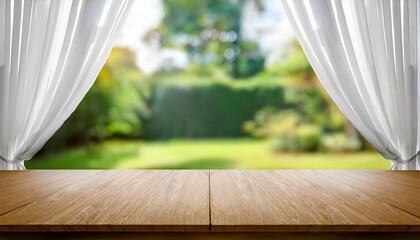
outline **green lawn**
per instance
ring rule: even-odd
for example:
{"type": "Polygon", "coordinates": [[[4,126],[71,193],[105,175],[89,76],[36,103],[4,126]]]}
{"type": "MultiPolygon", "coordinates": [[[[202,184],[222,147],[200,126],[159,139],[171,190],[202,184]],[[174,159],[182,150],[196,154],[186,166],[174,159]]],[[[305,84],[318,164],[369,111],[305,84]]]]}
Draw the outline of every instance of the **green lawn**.
{"type": "Polygon", "coordinates": [[[271,151],[267,142],[247,139],[220,139],[216,140],[177,140],[152,142],[112,140],[101,144],[69,150],[60,154],[38,157],[26,162],[25,166],[29,169],[388,169],[391,163],[375,152],[347,153],[278,153],[271,151]]]}

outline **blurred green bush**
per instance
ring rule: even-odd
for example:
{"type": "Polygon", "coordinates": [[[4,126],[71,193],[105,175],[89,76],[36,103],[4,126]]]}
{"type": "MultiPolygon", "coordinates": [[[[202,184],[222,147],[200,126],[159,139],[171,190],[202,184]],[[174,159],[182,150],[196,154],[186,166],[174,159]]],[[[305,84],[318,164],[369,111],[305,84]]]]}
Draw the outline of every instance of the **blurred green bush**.
{"type": "Polygon", "coordinates": [[[41,154],[44,152],[54,152],[72,146],[101,141],[106,138],[119,137],[139,137],[141,129],[141,120],[140,115],[144,105],[139,89],[140,89],[139,80],[142,76],[142,74],[135,65],[135,56],[133,52],[126,48],[113,48],[111,53],[92,87],[77,108],[61,127],[47,143],[42,150],[41,154]]]}
{"type": "Polygon", "coordinates": [[[348,152],[362,150],[363,143],[360,137],[352,126],[344,123],[341,128],[331,129],[329,125],[328,115],[326,114],[324,118],[317,118],[313,119],[305,117],[303,113],[295,110],[297,109],[290,109],[280,110],[272,108],[265,108],[257,112],[254,119],[244,123],[243,130],[250,135],[257,138],[263,138],[270,139],[270,144],[271,148],[277,151],[307,152],[314,151],[341,152],[348,152]]]}
{"type": "Polygon", "coordinates": [[[144,136],[149,139],[164,138],[184,138],[207,137],[235,137],[244,135],[241,127],[244,122],[252,118],[257,110],[267,106],[271,106],[280,109],[287,107],[284,97],[284,86],[274,82],[269,83],[260,81],[231,81],[201,80],[199,81],[162,81],[153,88],[152,99],[153,105],[151,111],[151,117],[146,120],[144,124],[144,136]]]}
{"type": "Polygon", "coordinates": [[[320,143],[320,150],[322,151],[333,152],[350,152],[357,151],[362,149],[364,143],[363,142],[359,135],[353,135],[349,136],[343,132],[339,132],[337,133],[329,134],[322,137],[320,143]]]}

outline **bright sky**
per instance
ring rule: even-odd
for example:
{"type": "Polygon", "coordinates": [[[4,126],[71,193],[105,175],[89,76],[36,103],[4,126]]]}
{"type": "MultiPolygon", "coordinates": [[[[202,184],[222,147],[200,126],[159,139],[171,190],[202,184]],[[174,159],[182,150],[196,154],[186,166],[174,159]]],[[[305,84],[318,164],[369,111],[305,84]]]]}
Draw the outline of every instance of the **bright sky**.
{"type": "MultiPolygon", "coordinates": [[[[159,25],[164,13],[161,0],[135,0],[126,22],[121,31],[116,43],[117,46],[122,46],[132,48],[136,53],[136,63],[141,70],[146,73],[152,73],[168,66],[182,68],[188,66],[188,58],[184,52],[174,49],[160,48],[160,46],[152,46],[141,40],[145,35],[159,25]]],[[[246,32],[248,36],[254,40],[259,42],[261,47],[267,54],[266,65],[270,65],[281,59],[287,49],[287,44],[295,37],[283,13],[280,0],[263,0],[265,5],[265,10],[262,14],[258,13],[253,5],[249,4],[244,8],[243,27],[242,31],[246,32]]]]}

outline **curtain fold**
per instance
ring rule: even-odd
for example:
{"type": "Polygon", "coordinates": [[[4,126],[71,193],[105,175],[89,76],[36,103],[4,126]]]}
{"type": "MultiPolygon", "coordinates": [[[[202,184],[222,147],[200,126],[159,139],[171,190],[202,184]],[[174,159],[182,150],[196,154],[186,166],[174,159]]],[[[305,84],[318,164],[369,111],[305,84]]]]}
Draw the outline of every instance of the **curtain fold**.
{"type": "Polygon", "coordinates": [[[419,91],[420,27],[420,2],[415,0],[282,0],[284,10],[309,61],[323,86],[343,113],[380,154],[391,161],[391,170],[420,170],[420,159],[419,155],[420,143],[419,139],[420,129],[419,107],[420,101],[419,91]]]}
{"type": "Polygon", "coordinates": [[[24,1],[2,0],[0,4],[0,169],[25,169],[23,161],[31,158],[58,129],[75,109],[94,82],[109,54],[117,31],[123,22],[131,4],[131,0],[28,0],[24,1]]]}

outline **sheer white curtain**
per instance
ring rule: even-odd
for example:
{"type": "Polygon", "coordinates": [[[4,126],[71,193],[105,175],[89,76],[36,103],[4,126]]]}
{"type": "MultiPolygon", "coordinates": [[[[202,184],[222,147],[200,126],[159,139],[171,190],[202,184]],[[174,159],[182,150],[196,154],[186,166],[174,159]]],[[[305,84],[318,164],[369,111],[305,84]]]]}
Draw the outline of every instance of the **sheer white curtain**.
{"type": "Polygon", "coordinates": [[[23,161],[31,158],[57,130],[75,109],[93,83],[106,60],[112,47],[116,32],[120,27],[131,4],[130,0],[0,0],[0,169],[25,169],[23,161]]]}
{"type": "Polygon", "coordinates": [[[287,16],[313,68],[322,84],[340,109],[380,154],[392,161],[391,169],[413,169],[420,170],[420,158],[418,157],[420,124],[419,111],[420,98],[419,93],[420,28],[420,1],[412,0],[282,0],[283,6],[287,16]]]}

